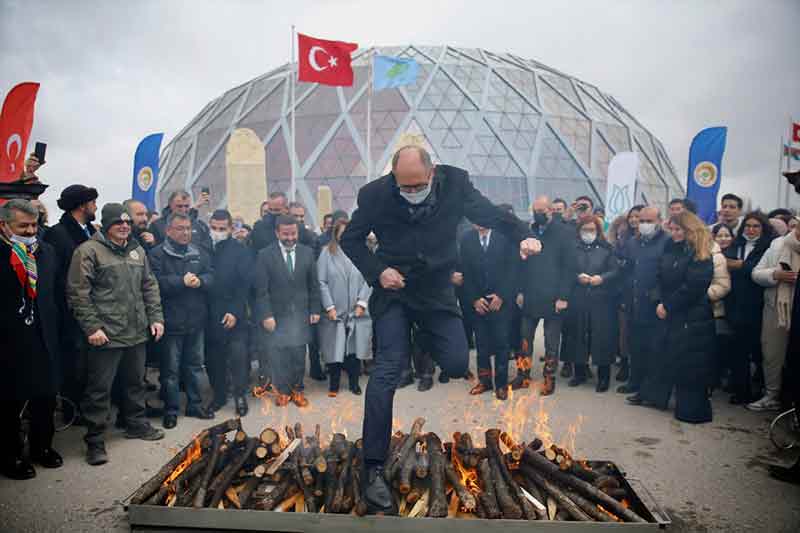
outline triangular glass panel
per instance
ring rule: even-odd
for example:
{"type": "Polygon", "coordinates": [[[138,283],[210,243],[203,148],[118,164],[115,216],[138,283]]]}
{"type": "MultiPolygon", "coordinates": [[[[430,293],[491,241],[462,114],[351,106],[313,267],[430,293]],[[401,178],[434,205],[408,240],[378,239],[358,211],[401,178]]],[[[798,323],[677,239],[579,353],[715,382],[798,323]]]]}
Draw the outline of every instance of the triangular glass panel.
{"type": "Polygon", "coordinates": [[[291,175],[291,167],[288,149],[284,136],[284,132],[281,128],[272,138],[265,148],[266,154],[266,173],[268,181],[268,191],[274,191],[270,184],[274,180],[289,179],[291,175]]]}

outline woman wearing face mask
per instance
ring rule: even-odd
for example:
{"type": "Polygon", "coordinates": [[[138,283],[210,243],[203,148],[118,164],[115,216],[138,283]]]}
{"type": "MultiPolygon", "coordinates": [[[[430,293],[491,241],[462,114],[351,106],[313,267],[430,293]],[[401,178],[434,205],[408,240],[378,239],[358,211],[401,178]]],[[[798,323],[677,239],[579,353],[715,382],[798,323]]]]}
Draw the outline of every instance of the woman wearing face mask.
{"type": "Polygon", "coordinates": [[[659,286],[656,296],[659,303],[656,310],[657,317],[665,323],[665,350],[654,362],[646,385],[642,386],[642,400],[660,409],[666,409],[674,386],[676,394],[675,418],[688,423],[703,423],[712,421],[709,391],[713,378],[713,361],[715,334],[712,309],[706,292],[713,279],[712,243],[710,233],[701,220],[689,211],[685,211],[671,218],[669,225],[672,240],[667,242],[658,267],[659,286]]]}
{"type": "Polygon", "coordinates": [[[773,238],[772,227],[763,213],[757,211],[746,214],[740,226],[737,237],[733,243],[725,252],[731,277],[732,285],[731,291],[725,300],[726,315],[733,330],[732,350],[729,355],[729,362],[731,369],[731,389],[733,394],[730,399],[731,404],[746,404],[755,400],[751,390],[751,361],[760,369],[762,359],[760,342],[762,325],[763,295],[763,288],[752,280],[752,272],[768,249],[773,238]]]}
{"type": "Polygon", "coordinates": [[[568,386],[578,386],[586,381],[588,361],[591,354],[592,362],[598,366],[597,392],[608,391],[610,379],[610,367],[616,351],[617,338],[613,315],[613,310],[615,281],[619,270],[619,264],[612,247],[605,239],[602,230],[602,224],[598,218],[579,225],[577,229],[577,239],[573,256],[573,268],[575,279],[570,298],[570,310],[567,320],[567,335],[569,340],[562,354],[566,360],[574,362],[575,372],[568,386]]]}
{"type": "Polygon", "coordinates": [[[340,218],[333,226],[332,239],[322,251],[317,264],[322,304],[325,314],[322,315],[319,326],[320,351],[328,368],[329,382],[329,397],[338,395],[341,371],[344,369],[348,376],[350,392],[360,396],[359,376],[361,372],[361,361],[371,359],[371,346],[372,322],[368,312],[368,305],[371,289],[359,271],[340,248],[340,240],[348,221],[340,218]]]}

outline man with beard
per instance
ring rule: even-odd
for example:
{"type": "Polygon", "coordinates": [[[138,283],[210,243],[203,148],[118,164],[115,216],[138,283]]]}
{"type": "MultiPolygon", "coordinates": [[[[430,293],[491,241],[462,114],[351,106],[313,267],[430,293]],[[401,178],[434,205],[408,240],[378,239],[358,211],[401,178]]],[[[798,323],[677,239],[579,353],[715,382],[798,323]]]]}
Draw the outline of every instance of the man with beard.
{"type": "Polygon", "coordinates": [[[71,420],[76,413],[73,406],[77,407],[82,399],[83,390],[85,385],[86,358],[86,344],[83,339],[83,335],[72,314],[67,309],[65,293],[67,275],[75,249],[90,238],[96,231],[91,222],[95,220],[97,205],[98,190],[76,183],[65,188],[57,201],[58,207],[64,211],[59,222],[47,230],[42,239],[54,248],[57,264],[56,285],[61,316],[63,321],[61,338],[60,362],[62,378],[61,392],[70,402],[65,402],[63,415],[65,420],[71,420]]]}
{"type": "Polygon", "coordinates": [[[402,371],[410,356],[410,330],[415,323],[430,338],[432,353],[443,370],[450,376],[463,376],[468,366],[468,346],[451,277],[457,262],[457,226],[464,217],[484,227],[495,229],[519,245],[522,258],[541,251],[540,241],[525,238],[529,230],[525,224],[513,215],[494,205],[473,187],[465,170],[446,165],[434,166],[427,151],[417,146],[406,146],[395,152],[390,173],[367,184],[358,192],[358,206],[341,240],[342,248],[373,288],[368,307],[373,318],[378,347],[365,398],[365,413],[363,425],[364,463],[363,491],[368,513],[397,513],[390,486],[384,478],[383,466],[388,450],[392,425],[393,397],[402,371]],[[380,244],[374,255],[367,246],[366,238],[373,231],[380,244]]]}
{"type": "Polygon", "coordinates": [[[167,239],[167,232],[168,222],[171,214],[178,214],[184,216],[189,217],[191,221],[191,241],[193,245],[211,255],[212,251],[212,244],[208,227],[203,221],[198,218],[198,210],[191,205],[191,197],[188,192],[181,190],[172,192],[168,199],[168,207],[164,208],[159,219],[154,222],[150,225],[150,230],[154,237],[156,244],[160,244],[167,239]]]}
{"type": "Polygon", "coordinates": [[[145,204],[138,200],[130,199],[122,203],[131,219],[131,234],[148,254],[150,250],[156,246],[156,239],[152,232],[148,230],[149,224],[149,214],[145,204]]]}
{"type": "Polygon", "coordinates": [[[275,221],[277,241],[260,251],[258,255],[255,272],[256,305],[255,314],[267,334],[267,343],[273,387],[277,390],[276,405],[287,406],[290,400],[299,407],[307,407],[308,401],[304,395],[304,383],[306,346],[311,340],[311,325],[319,322],[321,309],[320,290],[315,259],[312,248],[298,243],[298,223],[289,215],[280,215],[275,221]]]}

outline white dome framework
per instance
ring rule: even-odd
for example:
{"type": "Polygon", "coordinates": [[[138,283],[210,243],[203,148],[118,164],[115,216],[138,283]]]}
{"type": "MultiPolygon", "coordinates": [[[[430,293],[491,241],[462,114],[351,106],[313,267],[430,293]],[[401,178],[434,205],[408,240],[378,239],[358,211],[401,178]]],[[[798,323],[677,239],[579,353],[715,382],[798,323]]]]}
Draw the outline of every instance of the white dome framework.
{"type": "MultiPolygon", "coordinates": [[[[527,212],[534,195],[545,194],[570,200],[582,194],[592,197],[597,205],[604,203],[608,163],[617,151],[638,151],[641,162],[636,201],[664,207],[671,197],[684,197],[684,191],[663,145],[615,99],[596,87],[537,62],[508,54],[496,54],[486,50],[440,46],[402,46],[359,50],[354,56],[355,81],[353,87],[333,87],[299,82],[296,87],[297,198],[309,207],[310,219],[316,217],[316,192],[319,185],[331,186],[335,208],[353,209],[358,188],[367,180],[367,97],[370,53],[414,58],[421,66],[416,84],[374,93],[371,108],[371,145],[373,174],[381,175],[403,134],[409,133],[423,139],[434,160],[468,169],[475,186],[496,203],[510,203],[519,214],[527,212]]],[[[289,64],[232,89],[210,103],[163,149],[159,193],[161,206],[171,190],[188,189],[196,196],[204,186],[211,190],[212,205],[226,206],[225,175],[225,144],[235,128],[249,128],[255,131],[265,146],[268,191],[288,191],[291,173],[289,156],[291,112],[289,64]]]]}

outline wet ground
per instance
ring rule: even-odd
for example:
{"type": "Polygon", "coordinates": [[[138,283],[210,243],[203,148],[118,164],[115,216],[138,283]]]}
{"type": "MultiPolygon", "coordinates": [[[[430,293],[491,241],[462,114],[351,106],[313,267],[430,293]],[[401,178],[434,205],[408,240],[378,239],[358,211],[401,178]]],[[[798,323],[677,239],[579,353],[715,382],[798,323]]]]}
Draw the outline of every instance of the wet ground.
{"type": "MultiPolygon", "coordinates": [[[[534,394],[517,394],[508,402],[496,402],[488,393],[476,399],[467,395],[470,384],[459,379],[420,394],[412,386],[397,392],[395,403],[395,423],[407,428],[417,415],[428,419],[425,428],[446,435],[466,427],[476,431],[494,426],[508,429],[528,439],[535,433],[543,437],[549,431],[555,441],[575,450],[578,456],[614,461],[623,467],[629,476],[641,480],[674,521],[668,531],[771,532],[800,532],[800,487],[772,480],[766,473],[766,463],[790,461],[793,456],[778,454],[766,435],[772,414],[754,413],[727,404],[727,395],[714,395],[714,422],[696,427],[676,421],[671,413],[626,405],[623,395],[612,392],[596,394],[593,383],[570,389],[562,378],[554,397],[540,398],[534,394]]],[[[204,421],[180,417],[177,428],[167,431],[166,439],[154,443],[126,440],[119,429],[111,432],[106,443],[111,462],[99,467],[88,466],[84,460],[83,429],[74,427],[56,435],[55,446],[66,459],[63,469],[39,470],[36,479],[20,482],[0,478],[0,532],[99,531],[128,531],[130,526],[121,502],[208,423],[204,421]]],[[[311,407],[300,411],[294,406],[282,409],[251,399],[251,413],[242,420],[245,430],[255,435],[265,426],[279,427],[298,420],[308,427],[319,422],[324,432],[345,431],[352,437],[359,434],[364,399],[343,391],[337,399],[327,399],[325,385],[306,379],[311,407]]],[[[217,421],[234,416],[231,403],[217,415],[217,421]]]]}

